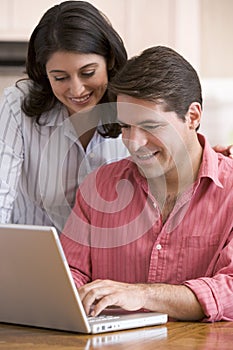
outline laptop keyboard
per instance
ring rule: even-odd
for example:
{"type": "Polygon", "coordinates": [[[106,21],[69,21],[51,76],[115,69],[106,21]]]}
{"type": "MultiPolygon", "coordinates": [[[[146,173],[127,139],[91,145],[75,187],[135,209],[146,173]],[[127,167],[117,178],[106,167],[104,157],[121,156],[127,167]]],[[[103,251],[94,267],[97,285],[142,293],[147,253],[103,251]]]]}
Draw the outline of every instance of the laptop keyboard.
{"type": "Polygon", "coordinates": [[[105,315],[101,315],[99,316],[94,317],[90,316],[88,317],[88,321],[91,323],[103,321],[109,321],[113,320],[118,319],[121,317],[119,316],[105,315]]]}

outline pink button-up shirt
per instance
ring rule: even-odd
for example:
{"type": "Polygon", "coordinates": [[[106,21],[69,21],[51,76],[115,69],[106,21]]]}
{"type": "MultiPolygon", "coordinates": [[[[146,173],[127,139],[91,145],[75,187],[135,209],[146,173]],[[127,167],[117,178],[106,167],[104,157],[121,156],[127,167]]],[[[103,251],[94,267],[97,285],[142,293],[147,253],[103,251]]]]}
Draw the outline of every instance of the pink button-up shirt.
{"type": "Polygon", "coordinates": [[[189,287],[196,295],[206,315],[206,321],[228,320],[233,321],[233,178],[233,161],[213,151],[203,136],[199,135],[199,139],[203,147],[203,159],[197,180],[194,185],[179,198],[167,221],[163,224],[160,210],[155,199],[149,192],[146,179],[141,176],[136,166],[130,158],[101,167],[95,172],[88,176],[77,193],[76,203],[61,236],[61,241],[77,287],[96,279],[109,279],[131,283],[156,283],[183,284],[189,287]]]}

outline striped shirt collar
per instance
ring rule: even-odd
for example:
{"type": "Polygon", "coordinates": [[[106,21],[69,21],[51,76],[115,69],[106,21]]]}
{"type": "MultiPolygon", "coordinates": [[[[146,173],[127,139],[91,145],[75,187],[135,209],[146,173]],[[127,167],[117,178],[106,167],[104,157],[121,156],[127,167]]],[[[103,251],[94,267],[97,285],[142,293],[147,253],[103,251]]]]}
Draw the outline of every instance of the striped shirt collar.
{"type": "Polygon", "coordinates": [[[200,134],[198,134],[198,139],[203,149],[203,153],[202,162],[200,167],[198,176],[198,180],[205,177],[209,177],[216,185],[222,188],[223,188],[223,184],[222,183],[219,179],[219,173],[218,169],[219,165],[219,154],[214,151],[209,144],[204,136],[200,134]]]}

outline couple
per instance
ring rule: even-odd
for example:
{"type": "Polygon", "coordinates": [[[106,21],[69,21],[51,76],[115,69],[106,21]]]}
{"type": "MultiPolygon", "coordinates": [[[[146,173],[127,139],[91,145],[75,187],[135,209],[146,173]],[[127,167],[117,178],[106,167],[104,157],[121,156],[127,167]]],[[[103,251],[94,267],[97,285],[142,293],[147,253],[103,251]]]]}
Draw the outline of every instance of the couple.
{"type": "Polygon", "coordinates": [[[150,310],[165,311],[173,318],[212,321],[233,319],[231,302],[232,282],[231,206],[232,181],[231,177],[232,161],[214,153],[204,138],[196,133],[201,117],[201,92],[198,78],[190,65],[176,53],[167,48],[154,48],[129,61],[123,71],[116,75],[126,63],[127,55],[121,39],[101,13],[89,3],[81,1],[68,1],[49,9],[33,32],[30,40],[26,68],[29,79],[5,90],[0,105],[1,130],[0,199],[0,222],[52,225],[62,232],[61,239],[75,280],[87,313],[94,302],[96,314],[111,303],[129,309],[144,308],[150,310]],[[78,137],[74,129],[75,120],[69,124],[70,116],[84,108],[115,101],[118,95],[118,124],[114,119],[101,117],[97,126],[90,129],[87,122],[84,128],[86,132],[78,137]],[[128,149],[132,157],[100,169],[86,180],[75,198],[76,190],[87,175],[102,164],[128,155],[128,149]],[[63,228],[76,199],[74,210],[63,228]],[[112,84],[108,95],[107,84],[112,84]],[[121,142],[121,131],[126,148],[121,142]]]}

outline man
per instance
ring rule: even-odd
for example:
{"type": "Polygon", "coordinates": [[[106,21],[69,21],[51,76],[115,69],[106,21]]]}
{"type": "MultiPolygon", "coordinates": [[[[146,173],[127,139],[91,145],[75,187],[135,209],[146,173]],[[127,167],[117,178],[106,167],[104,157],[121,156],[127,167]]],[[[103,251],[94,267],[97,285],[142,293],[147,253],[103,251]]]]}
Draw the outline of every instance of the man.
{"type": "Polygon", "coordinates": [[[78,191],[75,206],[61,237],[61,241],[86,312],[96,316],[106,307],[113,305],[129,310],[144,309],[167,313],[170,317],[180,320],[199,320],[212,322],[222,320],[233,321],[233,195],[232,187],[233,179],[233,161],[213,151],[204,137],[197,133],[202,113],[202,98],[200,82],[195,70],[184,58],[170,48],[159,46],[145,50],[140,56],[131,59],[115,78],[110,88],[117,94],[118,119],[122,129],[122,138],[132,157],[102,167],[88,177],[78,191]]]}

